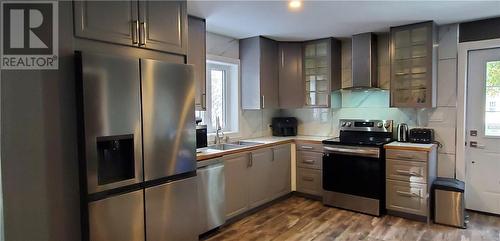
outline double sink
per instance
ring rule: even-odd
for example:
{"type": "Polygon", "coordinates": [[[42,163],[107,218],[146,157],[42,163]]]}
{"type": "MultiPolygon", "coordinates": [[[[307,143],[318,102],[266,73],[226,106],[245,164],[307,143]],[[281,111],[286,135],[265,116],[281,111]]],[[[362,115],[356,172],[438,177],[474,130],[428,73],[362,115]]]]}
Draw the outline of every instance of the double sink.
{"type": "Polygon", "coordinates": [[[262,144],[264,144],[259,142],[245,141],[238,141],[236,142],[226,143],[211,145],[204,148],[197,149],[201,151],[201,152],[213,150],[217,150],[221,151],[228,150],[243,148],[257,145],[262,144]]]}

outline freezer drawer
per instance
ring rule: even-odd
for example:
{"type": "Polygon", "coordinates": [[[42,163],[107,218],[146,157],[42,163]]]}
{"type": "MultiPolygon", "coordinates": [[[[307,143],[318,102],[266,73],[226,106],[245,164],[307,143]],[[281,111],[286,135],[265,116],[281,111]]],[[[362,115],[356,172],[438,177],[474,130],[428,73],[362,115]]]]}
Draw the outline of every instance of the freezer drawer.
{"type": "Polygon", "coordinates": [[[89,214],[89,240],[94,241],[144,241],[144,213],[143,190],[136,191],[92,202],[88,204],[89,214]]]}
{"type": "Polygon", "coordinates": [[[197,191],[197,179],[196,176],[148,188],[145,189],[145,197],[146,203],[145,207],[146,213],[146,236],[148,241],[194,241],[198,240],[199,222],[197,191]]]}

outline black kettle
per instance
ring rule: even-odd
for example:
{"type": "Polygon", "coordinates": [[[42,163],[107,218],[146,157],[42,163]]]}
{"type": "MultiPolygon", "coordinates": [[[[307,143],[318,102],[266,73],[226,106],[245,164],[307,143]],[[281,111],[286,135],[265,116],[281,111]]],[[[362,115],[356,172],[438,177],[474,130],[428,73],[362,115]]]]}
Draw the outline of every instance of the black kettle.
{"type": "Polygon", "coordinates": [[[408,125],[404,123],[399,123],[397,127],[397,141],[400,142],[408,142],[409,140],[409,129],[408,125]]]}

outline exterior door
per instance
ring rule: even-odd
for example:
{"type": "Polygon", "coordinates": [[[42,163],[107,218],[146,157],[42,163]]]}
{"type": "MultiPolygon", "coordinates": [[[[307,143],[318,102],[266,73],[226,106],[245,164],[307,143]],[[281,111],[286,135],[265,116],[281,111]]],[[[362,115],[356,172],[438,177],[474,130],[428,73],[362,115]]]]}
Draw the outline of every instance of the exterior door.
{"type": "Polygon", "coordinates": [[[500,48],[490,49],[472,51],[469,53],[468,66],[468,71],[466,131],[467,136],[466,157],[466,208],[491,213],[500,214],[500,104],[500,48]]]}

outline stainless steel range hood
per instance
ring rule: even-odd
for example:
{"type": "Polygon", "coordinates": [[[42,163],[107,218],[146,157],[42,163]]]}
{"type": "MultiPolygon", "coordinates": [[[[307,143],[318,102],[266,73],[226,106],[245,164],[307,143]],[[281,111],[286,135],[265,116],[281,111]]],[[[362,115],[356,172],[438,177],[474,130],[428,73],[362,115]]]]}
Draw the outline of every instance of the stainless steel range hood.
{"type": "Polygon", "coordinates": [[[351,87],[345,89],[374,89],[378,88],[377,56],[377,40],[376,36],[372,33],[363,33],[352,36],[352,83],[351,87]]]}

